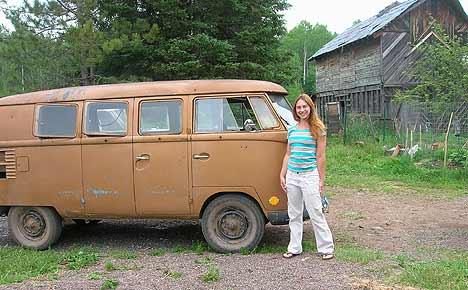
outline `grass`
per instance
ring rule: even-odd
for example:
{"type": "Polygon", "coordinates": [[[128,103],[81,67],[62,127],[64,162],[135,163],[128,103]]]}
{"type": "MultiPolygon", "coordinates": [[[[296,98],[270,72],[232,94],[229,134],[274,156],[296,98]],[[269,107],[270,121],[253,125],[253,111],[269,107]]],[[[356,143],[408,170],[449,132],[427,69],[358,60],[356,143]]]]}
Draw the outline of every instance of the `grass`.
{"type": "Polygon", "coordinates": [[[103,290],[112,290],[116,289],[119,283],[118,281],[111,279],[106,279],[103,283],[100,289],[103,290]]]}
{"type": "Polygon", "coordinates": [[[353,220],[360,220],[365,218],[365,217],[362,212],[348,211],[344,212],[341,212],[337,213],[337,216],[340,217],[353,220]]]}
{"type": "Polygon", "coordinates": [[[382,252],[369,249],[354,245],[343,244],[335,249],[335,255],[338,260],[342,260],[360,264],[362,265],[366,265],[373,261],[381,260],[385,258],[385,256],[382,252]]]}
{"type": "Polygon", "coordinates": [[[220,280],[220,272],[218,267],[214,265],[210,265],[208,269],[208,272],[201,277],[202,281],[206,283],[211,283],[216,282],[220,280]]]}
{"type": "Polygon", "coordinates": [[[99,261],[99,255],[95,250],[87,248],[79,249],[75,249],[65,252],[51,250],[43,251],[36,251],[13,247],[0,248],[0,284],[8,284],[20,282],[27,280],[31,278],[43,275],[52,275],[56,274],[64,267],[70,270],[78,270],[96,263],[99,261]]]}
{"type": "Polygon", "coordinates": [[[427,259],[419,261],[412,259],[405,255],[400,255],[394,258],[402,269],[401,273],[391,278],[390,281],[405,285],[427,289],[448,289],[457,290],[468,289],[468,251],[462,252],[452,252],[444,257],[431,259],[427,259]]]}
{"type": "Polygon", "coordinates": [[[111,261],[106,261],[104,265],[105,270],[108,271],[114,271],[119,269],[120,268],[111,261]]]}
{"type": "Polygon", "coordinates": [[[426,194],[437,195],[445,197],[454,197],[468,194],[468,170],[463,168],[454,169],[442,168],[426,168],[415,166],[415,161],[405,156],[394,158],[388,156],[384,156],[382,146],[378,144],[366,143],[362,146],[350,145],[343,145],[336,139],[330,138],[327,150],[327,185],[332,186],[340,186],[357,189],[367,189],[381,192],[396,193],[410,190],[422,194],[426,194]]]}
{"type": "Polygon", "coordinates": [[[94,272],[92,273],[88,276],[89,280],[100,280],[102,278],[102,274],[99,272],[94,272]]]}
{"type": "Polygon", "coordinates": [[[172,277],[174,279],[179,279],[182,275],[183,274],[177,271],[171,271],[166,269],[166,270],[163,271],[163,273],[164,275],[172,277]]]}
{"type": "Polygon", "coordinates": [[[109,253],[109,256],[113,258],[120,259],[124,259],[128,260],[131,259],[135,259],[139,256],[138,255],[134,253],[127,250],[114,250],[109,253]]]}
{"type": "Polygon", "coordinates": [[[155,249],[150,252],[149,255],[152,256],[160,257],[164,255],[167,252],[163,249],[159,248],[157,249],[155,249]]]}
{"type": "Polygon", "coordinates": [[[213,260],[213,257],[205,257],[195,260],[196,265],[197,264],[204,265],[210,265],[213,260]]]}

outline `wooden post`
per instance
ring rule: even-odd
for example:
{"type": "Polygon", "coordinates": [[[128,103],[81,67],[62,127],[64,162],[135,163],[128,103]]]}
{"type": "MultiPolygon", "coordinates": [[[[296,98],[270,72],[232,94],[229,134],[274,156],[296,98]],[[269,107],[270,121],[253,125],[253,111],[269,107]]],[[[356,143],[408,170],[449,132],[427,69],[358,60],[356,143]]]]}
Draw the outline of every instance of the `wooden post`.
{"type": "Polygon", "coordinates": [[[422,126],[420,123],[419,130],[419,136],[420,134],[419,138],[420,136],[419,144],[422,150],[423,146],[422,141],[422,126]]]}
{"type": "Polygon", "coordinates": [[[447,165],[447,160],[448,142],[448,137],[450,130],[452,120],[453,116],[453,112],[452,111],[450,118],[446,134],[445,138],[444,151],[444,167],[448,166],[447,165]]]}
{"type": "Polygon", "coordinates": [[[413,146],[413,130],[411,130],[410,133],[410,148],[414,147],[413,146]]]}
{"type": "Polygon", "coordinates": [[[406,127],[405,143],[405,149],[406,151],[404,152],[407,152],[408,144],[408,127],[406,127]]]}

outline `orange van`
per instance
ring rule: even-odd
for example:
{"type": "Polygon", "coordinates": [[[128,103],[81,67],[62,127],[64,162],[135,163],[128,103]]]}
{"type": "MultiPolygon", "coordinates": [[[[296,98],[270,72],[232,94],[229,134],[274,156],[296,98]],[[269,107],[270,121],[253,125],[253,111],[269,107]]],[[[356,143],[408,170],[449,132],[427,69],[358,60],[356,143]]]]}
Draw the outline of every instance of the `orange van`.
{"type": "Polygon", "coordinates": [[[290,106],[285,98],[287,91],[279,85],[270,82],[243,80],[198,80],[194,81],[172,81],[118,84],[67,88],[23,94],[0,98],[0,215],[8,215],[9,234],[19,245],[34,249],[46,249],[60,239],[63,219],[71,219],[78,223],[103,219],[177,219],[200,220],[204,236],[209,245],[219,252],[239,252],[242,248],[253,249],[261,241],[266,223],[287,224],[287,200],[279,185],[279,174],[287,140],[287,127],[294,122],[290,106]]]}

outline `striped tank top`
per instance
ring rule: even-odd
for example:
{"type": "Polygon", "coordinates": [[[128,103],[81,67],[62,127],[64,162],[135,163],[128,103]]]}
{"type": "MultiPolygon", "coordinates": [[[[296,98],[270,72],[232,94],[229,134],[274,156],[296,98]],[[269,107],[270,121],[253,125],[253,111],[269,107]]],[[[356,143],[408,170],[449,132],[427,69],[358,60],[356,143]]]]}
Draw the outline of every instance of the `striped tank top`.
{"type": "Polygon", "coordinates": [[[291,152],[287,168],[292,171],[301,172],[312,171],[317,168],[316,153],[316,141],[311,135],[311,131],[308,129],[300,130],[293,126],[288,131],[288,145],[290,146],[291,152]]]}

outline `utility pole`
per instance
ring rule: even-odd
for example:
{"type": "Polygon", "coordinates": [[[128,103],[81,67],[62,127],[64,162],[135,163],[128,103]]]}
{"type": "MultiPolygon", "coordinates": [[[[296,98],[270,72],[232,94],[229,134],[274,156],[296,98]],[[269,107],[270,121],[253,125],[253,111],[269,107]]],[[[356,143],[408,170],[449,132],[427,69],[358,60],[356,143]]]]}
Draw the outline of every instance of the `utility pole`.
{"type": "Polygon", "coordinates": [[[303,48],[304,57],[303,62],[303,85],[305,86],[306,81],[307,69],[306,64],[307,66],[307,54],[306,41],[304,37],[303,48]]]}

